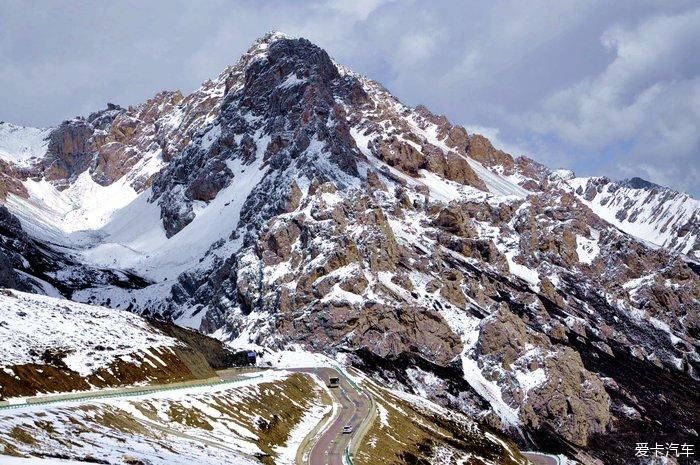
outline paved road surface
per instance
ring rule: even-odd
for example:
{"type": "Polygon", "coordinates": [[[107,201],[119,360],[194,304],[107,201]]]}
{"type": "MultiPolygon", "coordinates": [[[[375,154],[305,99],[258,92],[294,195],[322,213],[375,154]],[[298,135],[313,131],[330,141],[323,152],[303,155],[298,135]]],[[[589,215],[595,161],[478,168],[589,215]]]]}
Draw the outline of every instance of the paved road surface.
{"type": "MultiPolygon", "coordinates": [[[[359,434],[364,420],[368,417],[372,403],[369,398],[350,384],[347,378],[332,368],[310,368],[292,370],[317,374],[326,384],[330,376],[341,378],[339,387],[330,389],[335,404],[341,406],[337,416],[316,440],[311,449],[309,456],[309,465],[343,465],[343,455],[352,438],[359,434]],[[352,426],[353,434],[343,434],[342,430],[345,425],[352,426]]],[[[43,397],[32,398],[29,405],[39,405],[45,403],[56,403],[71,402],[109,397],[117,397],[139,395],[146,395],[162,390],[185,389],[204,384],[221,384],[234,382],[256,376],[236,370],[227,370],[218,373],[220,378],[203,381],[199,380],[191,382],[149,386],[145,387],[131,387],[102,390],[43,397]]],[[[26,405],[10,406],[4,408],[21,408],[26,405]]],[[[150,426],[163,427],[154,424],[150,426]]]]}
{"type": "MultiPolygon", "coordinates": [[[[336,388],[330,388],[331,392],[334,397],[333,401],[341,406],[338,416],[323,432],[312,447],[309,457],[309,465],[343,465],[343,455],[352,437],[358,432],[363,421],[368,415],[370,408],[370,400],[352,386],[344,376],[340,375],[340,386],[336,388]],[[353,434],[342,434],[342,428],[349,424],[353,429],[353,434]]],[[[316,368],[307,370],[302,370],[318,374],[326,383],[330,376],[339,376],[338,372],[331,368],[316,368]]]]}
{"type": "Polygon", "coordinates": [[[531,452],[524,452],[523,455],[525,455],[532,464],[537,465],[559,465],[559,460],[554,456],[543,454],[531,452]]]}

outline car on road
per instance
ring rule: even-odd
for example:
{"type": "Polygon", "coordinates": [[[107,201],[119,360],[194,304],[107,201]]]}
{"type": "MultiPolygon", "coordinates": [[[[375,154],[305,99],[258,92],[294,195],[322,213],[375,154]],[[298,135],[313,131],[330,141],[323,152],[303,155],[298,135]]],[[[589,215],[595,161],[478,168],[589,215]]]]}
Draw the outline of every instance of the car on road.
{"type": "Polygon", "coordinates": [[[347,425],[343,427],[342,434],[349,434],[353,432],[353,430],[351,426],[349,425],[347,425]]]}

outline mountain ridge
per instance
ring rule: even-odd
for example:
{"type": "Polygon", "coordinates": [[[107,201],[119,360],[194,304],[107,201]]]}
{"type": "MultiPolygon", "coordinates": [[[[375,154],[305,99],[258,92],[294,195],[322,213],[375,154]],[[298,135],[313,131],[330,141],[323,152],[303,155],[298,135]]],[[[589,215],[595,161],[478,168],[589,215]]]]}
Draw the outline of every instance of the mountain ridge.
{"type": "Polygon", "coordinates": [[[407,108],[379,84],[336,64],[325,51],[309,42],[272,33],[256,41],[241,60],[188,96],[162,92],[144,104],[127,110],[117,106],[59,126],[48,158],[33,166],[0,170],[10,182],[5,201],[10,214],[18,216],[24,233],[0,233],[14,269],[42,282],[69,283],[57,292],[70,299],[166,317],[237,345],[348,353],[350,362],[361,367],[375,358],[398,361],[409,354],[421,368],[406,366],[378,368],[376,377],[399,380],[404,389],[418,391],[431,383],[430,397],[530,444],[563,443],[584,454],[619,462],[625,451],[605,449],[633,423],[642,430],[657,421],[660,436],[671,439],[673,431],[688,433],[697,404],[689,390],[698,385],[697,337],[700,279],[678,252],[697,257],[698,207],[670,189],[634,197],[626,185],[550,169],[526,157],[515,158],[424,107],[407,108]],[[684,385],[665,388],[669,398],[691,402],[688,410],[664,401],[667,416],[662,419],[651,395],[653,383],[670,373],[684,385]],[[77,272],[39,271],[34,246],[51,253],[55,263],[71,261],[77,272]],[[632,236],[631,219],[649,221],[651,231],[667,234],[653,247],[632,236]],[[634,379],[635,369],[654,373],[647,384],[634,379]],[[634,213],[652,204],[652,215],[634,213]],[[684,208],[662,208],[677,200],[684,208]],[[630,368],[615,373],[615,362],[630,368]],[[80,274],[105,278],[77,280],[80,274]]]}

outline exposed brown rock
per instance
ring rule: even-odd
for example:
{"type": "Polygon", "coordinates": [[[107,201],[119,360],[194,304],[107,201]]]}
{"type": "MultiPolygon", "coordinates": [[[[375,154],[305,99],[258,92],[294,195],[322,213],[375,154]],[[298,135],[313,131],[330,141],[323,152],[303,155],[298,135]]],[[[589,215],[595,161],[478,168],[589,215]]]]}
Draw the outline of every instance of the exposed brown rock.
{"type": "Polygon", "coordinates": [[[367,182],[370,189],[375,190],[387,191],[387,187],[379,178],[379,177],[375,171],[370,171],[367,175],[367,182]]]}
{"type": "Polygon", "coordinates": [[[261,237],[261,241],[265,244],[262,254],[263,260],[266,265],[273,265],[287,260],[290,256],[292,249],[294,243],[301,233],[301,224],[297,221],[274,222],[269,231],[261,237]]]}
{"type": "Polygon", "coordinates": [[[8,194],[13,194],[26,199],[29,195],[22,181],[24,177],[23,173],[18,172],[14,167],[2,160],[0,160],[0,201],[4,202],[7,198],[8,194]]]}
{"type": "Polygon", "coordinates": [[[503,166],[509,171],[513,169],[514,165],[514,160],[510,155],[500,150],[494,148],[490,141],[482,135],[474,134],[469,139],[467,150],[467,155],[487,166],[503,166]]]}
{"type": "Polygon", "coordinates": [[[467,149],[469,145],[469,137],[467,133],[466,129],[460,126],[454,126],[447,131],[447,137],[444,143],[450,147],[457,149],[461,153],[467,149]]]}
{"type": "Polygon", "coordinates": [[[394,167],[414,177],[418,177],[418,171],[426,166],[426,159],[414,146],[395,137],[392,137],[386,140],[378,140],[373,144],[372,149],[376,156],[385,162],[390,166],[394,167]]]}
{"type": "Polygon", "coordinates": [[[460,237],[476,237],[477,234],[469,219],[462,209],[459,204],[451,204],[441,209],[437,217],[434,221],[435,226],[445,231],[460,237]]]}
{"type": "Polygon", "coordinates": [[[299,207],[303,194],[296,181],[293,181],[291,185],[288,203],[285,209],[286,212],[290,212],[294,211],[299,207]]]}
{"type": "Polygon", "coordinates": [[[584,368],[580,355],[569,347],[553,345],[545,335],[535,332],[526,326],[524,321],[502,306],[499,311],[483,322],[477,346],[478,361],[483,367],[486,376],[490,376],[500,384],[514,405],[521,405],[520,416],[525,423],[536,429],[542,426],[542,422],[547,422],[566,439],[580,446],[586,446],[591,435],[604,432],[610,421],[610,399],[600,379],[584,368]],[[513,374],[514,369],[526,371],[541,369],[548,373],[542,384],[525,393],[521,392],[513,374]],[[531,348],[537,348],[543,356],[534,357],[529,355],[531,348]],[[528,365],[523,365],[523,361],[528,361],[528,365]]]}

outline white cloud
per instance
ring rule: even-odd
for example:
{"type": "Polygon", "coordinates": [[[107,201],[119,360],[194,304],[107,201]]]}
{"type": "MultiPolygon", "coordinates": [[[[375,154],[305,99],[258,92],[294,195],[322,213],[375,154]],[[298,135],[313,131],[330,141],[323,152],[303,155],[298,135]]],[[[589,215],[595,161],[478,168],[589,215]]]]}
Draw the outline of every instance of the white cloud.
{"type": "Polygon", "coordinates": [[[325,1],[321,1],[319,6],[324,9],[328,9],[352,16],[360,20],[364,20],[383,3],[386,3],[387,0],[354,0],[350,1],[346,0],[329,0],[325,1]]]}
{"type": "Polygon", "coordinates": [[[540,110],[520,116],[519,123],[523,129],[556,136],[569,146],[589,152],[610,152],[617,159],[608,165],[614,174],[648,176],[655,182],[689,190],[698,189],[697,176],[700,154],[700,59],[690,44],[700,44],[700,9],[678,15],[651,17],[632,27],[614,26],[603,34],[601,40],[604,46],[614,53],[614,58],[599,75],[583,79],[574,85],[554,93],[545,99],[540,110]]]}
{"type": "Polygon", "coordinates": [[[411,33],[400,38],[399,43],[397,56],[398,62],[398,67],[404,67],[411,66],[422,63],[426,59],[435,51],[437,45],[435,37],[422,33],[411,33]]]}
{"type": "Polygon", "coordinates": [[[577,145],[588,145],[594,148],[600,148],[618,139],[634,137],[640,129],[662,132],[663,121],[655,121],[655,109],[679,89],[687,90],[687,84],[695,79],[695,75],[685,76],[683,70],[688,68],[686,52],[690,43],[700,43],[700,9],[687,14],[674,17],[654,17],[633,29],[624,29],[618,26],[606,32],[602,38],[603,44],[616,53],[615,58],[601,74],[591,79],[585,79],[571,87],[555,93],[545,100],[542,112],[536,116],[542,132],[554,131],[565,140],[577,145]]]}

